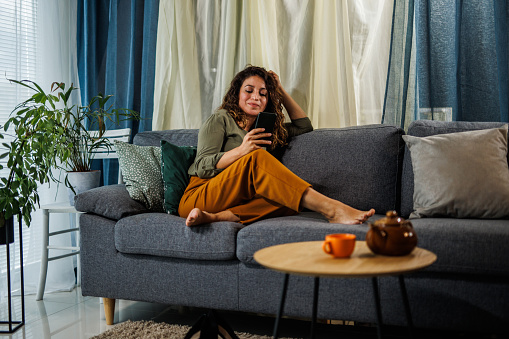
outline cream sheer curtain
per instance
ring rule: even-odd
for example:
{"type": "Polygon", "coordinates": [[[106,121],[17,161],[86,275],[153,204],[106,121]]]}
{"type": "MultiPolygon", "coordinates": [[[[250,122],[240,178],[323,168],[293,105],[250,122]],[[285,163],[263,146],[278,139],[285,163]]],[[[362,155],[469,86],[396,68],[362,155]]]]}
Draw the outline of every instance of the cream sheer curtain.
{"type": "Polygon", "coordinates": [[[191,1],[169,0],[160,2],[156,59],[156,74],[154,99],[153,130],[184,128],[199,128],[204,120],[219,106],[233,76],[248,64],[262,66],[278,73],[285,88],[307,113],[315,128],[338,127],[376,123],[380,123],[381,119],[389,53],[393,0],[369,1],[323,1],[303,0],[217,1],[197,0],[191,1]]]}
{"type": "MultiPolygon", "coordinates": [[[[77,64],[77,47],[76,32],[77,0],[40,0],[38,4],[37,13],[39,35],[37,43],[38,59],[36,81],[49,94],[51,89],[51,83],[57,81],[66,83],[67,89],[72,82],[75,87],[79,87],[77,64]]],[[[42,249],[41,243],[42,223],[42,211],[33,212],[32,236],[29,243],[32,260],[25,260],[25,294],[36,293],[39,282],[40,264],[42,249]]],[[[76,256],[50,261],[48,265],[45,293],[60,291],[69,291],[75,288],[75,278],[76,256]]],[[[64,184],[51,183],[39,187],[39,193],[41,200],[41,205],[68,201],[67,190],[64,184]]],[[[56,231],[73,227],[75,216],[66,214],[52,214],[50,218],[50,231],[56,231]]],[[[74,245],[74,234],[68,233],[51,237],[50,245],[69,246],[74,245]]],[[[80,104],[79,91],[75,91],[71,97],[71,104],[80,104]]],[[[50,251],[50,256],[61,255],[69,251],[50,251]]],[[[63,175],[57,170],[54,175],[63,179],[63,175]]]]}

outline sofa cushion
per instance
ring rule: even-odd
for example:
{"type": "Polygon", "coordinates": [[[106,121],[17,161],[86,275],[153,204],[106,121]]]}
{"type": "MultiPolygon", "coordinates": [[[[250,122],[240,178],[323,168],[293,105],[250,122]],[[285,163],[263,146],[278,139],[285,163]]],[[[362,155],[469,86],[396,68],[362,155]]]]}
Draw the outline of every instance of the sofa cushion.
{"type": "Polygon", "coordinates": [[[419,217],[444,216],[462,218],[500,218],[509,217],[509,169],[507,161],[507,126],[499,128],[436,135],[425,137],[402,136],[410,150],[414,177],[414,211],[410,217],[419,217]]]}
{"type": "Polygon", "coordinates": [[[158,213],[146,213],[120,219],[115,226],[115,246],[119,252],[127,254],[139,254],[186,259],[209,260],[231,260],[236,258],[236,241],[237,233],[243,227],[240,223],[226,222],[218,222],[197,227],[186,227],[185,219],[170,214],[158,213]]]}
{"type": "MultiPolygon", "coordinates": [[[[509,220],[456,219],[452,218],[424,218],[411,220],[418,238],[418,246],[434,252],[438,257],[437,261],[426,270],[436,272],[465,273],[472,274],[487,274],[509,276],[509,249],[506,245],[509,241],[509,220]]],[[[299,215],[259,221],[244,228],[237,235],[237,258],[241,261],[248,264],[257,264],[253,257],[254,253],[263,248],[279,244],[304,241],[317,241],[324,240],[326,234],[339,233],[352,233],[356,235],[358,240],[365,240],[365,236],[370,227],[366,224],[354,225],[330,224],[316,213],[310,212],[304,212],[299,215]]],[[[382,215],[376,215],[369,220],[373,222],[382,217],[382,215]]]]}
{"type": "Polygon", "coordinates": [[[178,146],[174,145],[162,139],[161,144],[161,148],[162,156],[161,169],[164,185],[164,207],[166,212],[174,215],[178,215],[178,209],[180,201],[186,188],[189,183],[189,179],[188,170],[194,161],[196,154],[196,147],[192,146],[178,146]]]}
{"type": "Polygon", "coordinates": [[[437,256],[437,261],[428,270],[439,272],[486,274],[509,276],[509,230],[509,220],[458,219],[454,218],[423,218],[411,220],[418,238],[418,246],[434,252],[437,256]]]}
{"type": "Polygon", "coordinates": [[[312,185],[314,189],[330,197],[341,201],[353,207],[364,210],[375,209],[377,213],[383,214],[387,211],[397,209],[400,204],[399,200],[400,176],[404,143],[401,137],[403,133],[402,129],[387,125],[370,125],[336,129],[321,129],[295,137],[281,160],[292,171],[312,185]]]}
{"type": "Polygon", "coordinates": [[[90,213],[102,216],[110,219],[117,220],[132,215],[148,212],[150,211],[141,203],[132,199],[124,185],[108,185],[85,191],[75,196],[75,207],[78,211],[90,213]]]}
{"type": "Polygon", "coordinates": [[[126,142],[115,141],[115,146],[118,155],[119,163],[128,192],[133,199],[141,202],[149,209],[156,212],[164,212],[163,200],[164,189],[161,171],[161,148],[152,146],[142,146],[125,143],[126,142]]]}
{"type": "MultiPolygon", "coordinates": [[[[243,228],[238,234],[237,239],[237,258],[244,263],[257,264],[253,257],[254,253],[263,248],[279,244],[295,242],[324,240],[327,234],[340,233],[352,233],[356,235],[358,240],[365,240],[365,235],[368,229],[368,224],[355,225],[331,224],[319,214],[314,212],[303,212],[298,215],[267,219],[259,221],[243,228]]],[[[382,215],[377,215],[369,219],[374,221],[382,217],[382,215]]]]}
{"type": "MultiPolygon", "coordinates": [[[[425,137],[438,134],[451,133],[484,129],[497,128],[506,125],[506,123],[498,122],[446,122],[423,120],[418,120],[411,123],[408,129],[408,135],[419,137],[425,137]]],[[[412,213],[413,209],[414,179],[413,169],[411,161],[410,151],[405,147],[402,170],[401,195],[401,216],[406,218],[412,213]]]]}

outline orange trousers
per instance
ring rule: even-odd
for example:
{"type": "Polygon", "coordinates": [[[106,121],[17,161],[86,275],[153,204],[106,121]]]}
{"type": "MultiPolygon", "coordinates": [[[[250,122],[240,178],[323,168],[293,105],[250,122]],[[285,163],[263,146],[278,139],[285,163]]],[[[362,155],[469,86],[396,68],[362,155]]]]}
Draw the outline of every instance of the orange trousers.
{"type": "Polygon", "coordinates": [[[199,208],[204,211],[214,213],[229,210],[240,218],[240,223],[247,224],[263,218],[292,215],[299,212],[301,199],[304,192],[310,185],[292,172],[265,150],[256,150],[241,158],[225,169],[215,177],[208,179],[202,179],[196,176],[192,176],[180,202],[178,214],[183,217],[187,216],[193,208],[199,208]]]}

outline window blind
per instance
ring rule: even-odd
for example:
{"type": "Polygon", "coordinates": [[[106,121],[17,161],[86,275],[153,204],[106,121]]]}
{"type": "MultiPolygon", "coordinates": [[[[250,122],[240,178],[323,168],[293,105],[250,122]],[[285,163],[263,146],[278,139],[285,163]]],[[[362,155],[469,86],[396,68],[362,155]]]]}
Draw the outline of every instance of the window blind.
{"type": "MultiPolygon", "coordinates": [[[[9,83],[8,79],[22,80],[27,79],[35,80],[37,64],[37,21],[36,23],[37,0],[0,0],[0,125],[4,125],[10,114],[16,105],[30,96],[30,92],[21,86],[9,83]]],[[[0,176],[5,176],[7,171],[6,164],[7,158],[1,160],[4,167],[0,176]]],[[[8,133],[4,133],[2,128],[2,132],[6,138],[4,142],[9,140],[8,133]]],[[[2,154],[6,151],[2,145],[2,154]]]]}
{"type": "MultiPolygon", "coordinates": [[[[16,105],[33,94],[27,89],[16,84],[10,83],[8,79],[35,81],[37,76],[37,0],[0,0],[0,124],[2,128],[1,132],[5,138],[2,142],[9,142],[12,138],[12,128],[4,133],[3,126],[16,105]]],[[[19,251],[18,247],[19,237],[17,230],[17,221],[15,218],[15,242],[11,249],[11,267],[15,269],[12,273],[15,278],[19,267],[19,251]]],[[[23,235],[23,244],[25,263],[33,260],[33,254],[29,245],[29,234],[31,230],[24,226],[23,235]]],[[[3,281],[6,268],[6,254],[3,248],[0,252],[0,277],[3,281]]],[[[0,177],[7,177],[9,170],[6,165],[7,157],[0,160],[4,168],[0,172],[0,177]]],[[[0,299],[7,292],[3,282],[0,299]]],[[[6,152],[6,148],[0,144],[0,153],[6,152]]],[[[13,288],[15,292],[18,286],[14,280],[13,288]]]]}

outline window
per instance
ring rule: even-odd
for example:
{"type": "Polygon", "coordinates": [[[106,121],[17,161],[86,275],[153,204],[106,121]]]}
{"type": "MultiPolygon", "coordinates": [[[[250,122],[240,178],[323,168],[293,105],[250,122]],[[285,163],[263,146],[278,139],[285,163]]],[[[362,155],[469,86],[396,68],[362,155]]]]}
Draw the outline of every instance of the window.
{"type": "MultiPolygon", "coordinates": [[[[0,0],[0,68],[0,125],[3,125],[8,118],[15,105],[29,96],[29,91],[19,86],[10,83],[7,79],[14,79],[18,80],[27,79],[33,79],[36,75],[36,57],[37,25],[36,18],[37,0],[0,0]]],[[[6,159],[1,159],[4,166],[3,172],[9,171],[5,166],[6,159]]],[[[2,177],[7,174],[1,173],[2,177]]]]}
{"type": "MultiPolygon", "coordinates": [[[[13,109],[17,104],[31,95],[29,90],[15,84],[11,84],[7,79],[25,80],[24,79],[36,80],[37,72],[37,0],[0,0],[0,125],[4,125],[13,109]]],[[[24,262],[33,261],[28,255],[35,256],[28,243],[30,230],[24,227],[23,231],[24,247],[24,262]]],[[[11,247],[11,269],[14,267],[19,268],[19,250],[17,245],[11,247]]],[[[0,261],[1,273],[4,274],[6,267],[6,254],[4,248],[0,248],[0,261]]],[[[0,173],[1,178],[7,176],[9,170],[6,165],[7,157],[0,160],[4,168],[0,173]]],[[[3,126],[1,132],[6,138],[1,142],[7,142],[11,139],[9,131],[3,132],[3,126]]],[[[1,293],[6,295],[7,291],[3,281],[1,293]]],[[[18,232],[16,231],[15,245],[19,242],[18,237],[18,232]]],[[[0,153],[6,152],[5,147],[1,146],[0,153]]],[[[13,280],[13,289],[17,288],[17,283],[13,280]]],[[[17,221],[14,228],[17,230],[17,221]]],[[[4,281],[4,277],[0,277],[4,281]]]]}
{"type": "MultiPolygon", "coordinates": [[[[52,81],[73,82],[70,73],[74,71],[75,65],[71,65],[76,58],[76,25],[77,2],[56,0],[0,0],[0,124],[4,123],[16,105],[34,94],[22,86],[12,84],[6,79],[29,80],[39,83],[47,92],[52,81]]],[[[37,292],[40,262],[42,250],[42,213],[36,210],[32,215],[31,228],[23,227],[23,262],[25,270],[25,293],[29,294],[37,292]]],[[[75,277],[72,257],[67,259],[52,261],[48,266],[48,278],[46,282],[46,293],[53,291],[70,291],[74,286],[75,277]]],[[[56,184],[50,186],[46,184],[39,187],[39,194],[42,204],[54,202],[58,199],[67,199],[65,187],[58,189],[56,184]]],[[[12,287],[14,293],[18,293],[19,265],[19,239],[15,238],[14,246],[10,246],[11,252],[12,287]]],[[[7,293],[5,274],[6,269],[5,246],[0,249],[0,298],[7,293]]],[[[61,214],[61,218],[52,218],[52,232],[69,228],[69,217],[61,214]]],[[[70,234],[63,234],[51,240],[53,245],[70,246],[71,238],[70,234]]],[[[63,253],[52,253],[51,256],[63,253]]]]}

